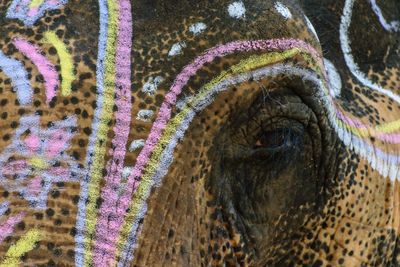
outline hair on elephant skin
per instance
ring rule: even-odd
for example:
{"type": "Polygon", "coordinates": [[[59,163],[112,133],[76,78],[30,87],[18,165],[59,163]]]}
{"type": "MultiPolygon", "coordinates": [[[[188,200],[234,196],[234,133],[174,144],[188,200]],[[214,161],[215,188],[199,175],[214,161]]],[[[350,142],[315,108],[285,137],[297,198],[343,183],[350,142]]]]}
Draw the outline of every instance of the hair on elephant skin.
{"type": "Polygon", "coordinates": [[[400,266],[400,150],[400,2],[394,0],[1,0],[0,6],[0,266],[205,266],[400,266]]]}

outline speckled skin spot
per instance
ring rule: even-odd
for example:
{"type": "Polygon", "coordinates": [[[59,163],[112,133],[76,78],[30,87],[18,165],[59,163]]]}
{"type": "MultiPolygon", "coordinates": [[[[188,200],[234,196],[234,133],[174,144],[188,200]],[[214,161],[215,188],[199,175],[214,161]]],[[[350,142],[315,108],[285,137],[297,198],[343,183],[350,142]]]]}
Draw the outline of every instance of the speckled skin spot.
{"type": "MultiPolygon", "coordinates": [[[[197,115],[173,153],[174,160],[160,186],[152,190],[133,259],[128,266],[399,266],[400,253],[397,241],[399,236],[399,183],[382,176],[363,158],[342,143],[328,121],[326,112],[315,95],[309,93],[312,87],[298,77],[280,76],[242,83],[219,94],[211,104],[197,115]],[[273,147],[276,133],[284,129],[286,149],[252,156],[252,150],[261,142],[273,147]],[[259,136],[260,129],[269,134],[266,141],[259,136]]],[[[279,1],[290,10],[292,18],[285,18],[275,10],[275,1],[242,0],[247,12],[240,19],[229,17],[228,8],[232,1],[180,0],[179,5],[173,0],[134,1],[132,5],[133,23],[131,92],[132,110],[128,145],[137,140],[146,140],[155,117],[138,119],[139,110],[148,110],[158,114],[162,102],[177,74],[196,57],[211,47],[237,40],[251,40],[281,38],[296,38],[309,43],[335,65],[341,77],[343,89],[334,101],[345,113],[373,126],[400,118],[400,106],[386,96],[371,91],[356,80],[345,65],[339,42],[339,26],[344,0],[279,1]],[[154,76],[163,78],[151,95],[142,89],[154,76]],[[203,21],[207,26],[201,33],[193,34],[189,27],[203,21]],[[179,54],[170,57],[171,46],[181,42],[185,43],[179,54]],[[310,19],[318,35],[318,41],[304,16],[310,19]]],[[[42,128],[71,115],[76,116],[78,127],[67,153],[84,167],[96,100],[96,63],[98,36],[98,2],[91,0],[70,0],[65,7],[48,12],[31,27],[24,27],[21,21],[6,19],[5,15],[11,1],[0,1],[0,46],[4,54],[20,60],[26,68],[34,93],[31,107],[20,105],[8,77],[0,71],[0,150],[8,146],[21,117],[28,114],[40,114],[42,128]],[[69,97],[58,94],[47,104],[43,78],[33,63],[17,50],[12,41],[16,37],[21,37],[38,46],[60,74],[59,59],[54,47],[43,42],[43,34],[48,30],[54,31],[65,44],[73,58],[75,76],[69,97]]],[[[0,202],[9,201],[11,205],[4,215],[10,216],[25,212],[25,216],[11,235],[0,246],[0,258],[27,230],[36,227],[45,233],[34,248],[21,258],[25,266],[73,266],[75,262],[75,243],[77,206],[80,192],[80,182],[61,182],[54,185],[48,196],[47,210],[34,210],[20,195],[0,189],[0,202]]],[[[356,1],[352,25],[349,32],[354,57],[360,68],[373,81],[398,95],[400,86],[399,55],[399,32],[388,32],[383,29],[367,1],[356,1]]],[[[213,61],[202,67],[183,89],[180,99],[195,93],[206,83],[241,60],[248,57],[250,53],[236,53],[213,61]]],[[[381,7],[389,21],[399,18],[400,11],[394,0],[387,0],[381,7]]],[[[141,149],[126,150],[125,166],[134,166],[141,149]]],[[[394,153],[399,153],[399,144],[390,145],[371,136],[371,142],[394,153]]],[[[310,68],[299,56],[284,63],[310,68]]],[[[106,149],[111,148],[112,128],[116,121],[112,118],[106,149]]]]}

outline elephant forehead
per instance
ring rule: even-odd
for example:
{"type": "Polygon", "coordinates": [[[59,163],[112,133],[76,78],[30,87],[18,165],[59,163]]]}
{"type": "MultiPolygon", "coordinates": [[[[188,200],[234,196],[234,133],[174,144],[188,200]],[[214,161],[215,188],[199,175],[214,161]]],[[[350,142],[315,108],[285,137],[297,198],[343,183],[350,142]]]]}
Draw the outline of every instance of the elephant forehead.
{"type": "MultiPolygon", "coordinates": [[[[142,3],[134,4],[133,14],[141,18],[134,22],[134,31],[133,50],[136,78],[133,85],[139,89],[143,87],[149,88],[149,81],[160,76],[168,84],[184,67],[194,59],[199,52],[203,52],[212,47],[233,41],[281,38],[299,38],[319,47],[312,33],[312,26],[308,27],[304,20],[305,17],[301,10],[290,5],[290,9],[281,3],[253,1],[248,2],[236,1],[218,1],[214,3],[204,2],[195,3],[185,2],[177,8],[173,7],[173,3],[166,1],[155,1],[153,6],[142,3]],[[283,14],[282,9],[288,12],[283,14]]],[[[210,75],[211,77],[230,63],[229,58],[221,62],[220,57],[216,63],[211,70],[206,67],[201,76],[197,75],[193,79],[201,80],[206,75],[210,75]]],[[[163,85],[161,92],[165,90],[163,85]]]]}
{"type": "MultiPolygon", "coordinates": [[[[14,224],[22,221],[26,224],[44,224],[28,233],[24,227],[16,229],[13,236],[21,238],[20,247],[25,246],[28,254],[33,243],[40,242],[40,256],[53,262],[52,256],[65,253],[64,263],[74,261],[78,265],[93,263],[99,265],[119,257],[123,261],[131,257],[131,234],[145,213],[146,185],[141,187],[138,180],[152,152],[158,149],[152,147],[159,137],[158,131],[179,109],[174,105],[179,95],[177,106],[185,102],[185,96],[191,95],[203,85],[254,52],[260,54],[265,50],[281,51],[296,47],[295,42],[257,44],[246,41],[285,38],[297,39],[319,46],[312,31],[304,21],[304,14],[295,6],[265,1],[183,1],[179,6],[173,1],[123,1],[12,0],[0,2],[0,43],[2,48],[0,53],[1,129],[0,147],[4,149],[1,158],[2,193],[12,204],[3,203],[18,217],[12,217],[14,224]],[[63,240],[59,239],[54,227],[63,227],[63,240]],[[21,182],[11,184],[8,180],[13,175],[20,177],[21,182]],[[113,206],[119,208],[110,216],[109,209],[113,206]],[[105,222],[113,220],[113,227],[105,222]],[[105,250],[104,244],[111,244],[105,250]],[[106,250],[108,257],[102,257],[106,250]]],[[[283,60],[285,55],[268,58],[272,62],[283,60]]]]}

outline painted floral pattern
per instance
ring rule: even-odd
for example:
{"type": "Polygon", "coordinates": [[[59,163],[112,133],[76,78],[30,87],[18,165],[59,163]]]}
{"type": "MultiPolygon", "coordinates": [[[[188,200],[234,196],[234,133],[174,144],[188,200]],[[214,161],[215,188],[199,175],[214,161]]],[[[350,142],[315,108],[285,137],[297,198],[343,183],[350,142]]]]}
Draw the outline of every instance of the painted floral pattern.
{"type": "Polygon", "coordinates": [[[4,149],[0,157],[0,169],[3,171],[0,175],[0,185],[10,192],[17,192],[30,203],[32,207],[39,209],[45,209],[47,205],[47,197],[53,183],[71,181],[78,181],[81,171],[78,163],[70,156],[65,152],[69,147],[71,139],[76,131],[76,118],[70,117],[60,121],[54,122],[46,129],[41,128],[40,123],[40,117],[34,115],[21,118],[19,127],[16,131],[12,143],[4,149]]]}
{"type": "Polygon", "coordinates": [[[12,19],[18,19],[22,21],[26,26],[32,26],[37,20],[43,16],[46,11],[50,10],[54,10],[60,8],[67,3],[67,0],[14,0],[10,6],[7,13],[7,18],[12,19]]]}

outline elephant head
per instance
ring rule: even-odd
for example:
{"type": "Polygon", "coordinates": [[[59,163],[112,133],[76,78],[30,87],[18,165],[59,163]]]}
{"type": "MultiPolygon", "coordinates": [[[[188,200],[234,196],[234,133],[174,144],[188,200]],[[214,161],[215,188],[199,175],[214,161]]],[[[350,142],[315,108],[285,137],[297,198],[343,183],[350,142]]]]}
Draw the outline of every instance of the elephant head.
{"type": "Polygon", "coordinates": [[[232,266],[398,266],[400,255],[397,243],[400,228],[399,191],[400,98],[398,94],[400,75],[400,7],[395,0],[323,0],[222,0],[218,1],[194,0],[7,0],[0,3],[0,130],[0,255],[3,266],[232,266]]]}

